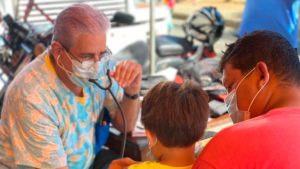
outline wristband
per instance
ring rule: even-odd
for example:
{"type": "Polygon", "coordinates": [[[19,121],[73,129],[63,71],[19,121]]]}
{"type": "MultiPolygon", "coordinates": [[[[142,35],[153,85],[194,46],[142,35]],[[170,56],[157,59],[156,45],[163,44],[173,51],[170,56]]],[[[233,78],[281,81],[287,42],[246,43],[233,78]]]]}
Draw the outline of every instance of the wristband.
{"type": "Polygon", "coordinates": [[[138,98],[139,98],[139,94],[130,95],[124,91],[124,95],[128,98],[132,100],[134,100],[138,98]]]}

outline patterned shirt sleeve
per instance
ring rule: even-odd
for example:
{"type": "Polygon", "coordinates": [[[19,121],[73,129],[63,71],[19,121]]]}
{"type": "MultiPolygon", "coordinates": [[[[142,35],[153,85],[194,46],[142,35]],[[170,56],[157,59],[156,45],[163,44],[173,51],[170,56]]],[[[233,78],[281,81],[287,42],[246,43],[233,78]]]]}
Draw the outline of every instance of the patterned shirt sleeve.
{"type": "Polygon", "coordinates": [[[8,125],[10,128],[10,136],[12,145],[14,145],[13,149],[15,156],[15,162],[20,168],[24,167],[45,168],[43,169],[52,168],[57,168],[67,166],[66,157],[60,135],[57,122],[50,110],[49,106],[44,106],[47,104],[47,100],[42,98],[37,92],[29,95],[31,96],[25,96],[19,92],[14,92],[13,96],[9,97],[5,103],[4,110],[2,111],[6,111],[6,117],[8,121],[8,125]]]}

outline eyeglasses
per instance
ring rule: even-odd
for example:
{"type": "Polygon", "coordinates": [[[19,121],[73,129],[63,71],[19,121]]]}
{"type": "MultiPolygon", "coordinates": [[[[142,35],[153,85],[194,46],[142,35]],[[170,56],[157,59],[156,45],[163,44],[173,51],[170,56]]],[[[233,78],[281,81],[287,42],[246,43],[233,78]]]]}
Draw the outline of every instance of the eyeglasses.
{"type": "MultiPolygon", "coordinates": [[[[76,56],[70,52],[70,50],[63,45],[61,43],[61,45],[65,50],[68,54],[69,54],[75,59],[81,63],[85,61],[92,60],[94,60],[96,56],[94,55],[96,54],[88,53],[79,55],[81,56],[76,56]]],[[[111,57],[112,53],[110,49],[107,46],[105,51],[100,53],[99,60],[106,60],[111,57]]]]}

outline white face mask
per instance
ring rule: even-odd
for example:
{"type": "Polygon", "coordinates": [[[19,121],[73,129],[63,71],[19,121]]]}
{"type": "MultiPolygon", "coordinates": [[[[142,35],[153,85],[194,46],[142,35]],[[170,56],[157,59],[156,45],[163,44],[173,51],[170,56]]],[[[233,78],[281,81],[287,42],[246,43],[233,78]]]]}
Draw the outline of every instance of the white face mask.
{"type": "Polygon", "coordinates": [[[70,58],[72,63],[72,70],[74,74],[81,78],[86,79],[98,79],[102,77],[106,73],[107,69],[106,70],[106,65],[108,61],[108,58],[101,58],[101,60],[99,61],[94,61],[88,60],[90,61],[84,61],[81,63],[78,61],[70,58]]]}
{"type": "Polygon", "coordinates": [[[238,84],[236,88],[231,91],[227,96],[224,101],[231,118],[234,123],[240,122],[245,120],[250,119],[250,109],[254,101],[263,88],[265,87],[268,82],[265,83],[259,90],[255,95],[250,103],[250,104],[247,110],[239,110],[238,108],[237,101],[236,92],[238,88],[245,78],[251,74],[255,69],[254,67],[250,72],[248,72],[238,84]]]}
{"type": "Polygon", "coordinates": [[[79,86],[83,88],[91,86],[92,84],[93,83],[89,82],[89,79],[100,79],[104,77],[105,77],[108,67],[107,67],[109,60],[108,58],[101,58],[101,60],[99,61],[84,61],[81,63],[78,61],[73,59],[67,54],[72,63],[72,72],[67,70],[59,61],[59,59],[61,55],[58,56],[57,61],[58,65],[67,73],[71,81],[77,86],[79,86]]]}

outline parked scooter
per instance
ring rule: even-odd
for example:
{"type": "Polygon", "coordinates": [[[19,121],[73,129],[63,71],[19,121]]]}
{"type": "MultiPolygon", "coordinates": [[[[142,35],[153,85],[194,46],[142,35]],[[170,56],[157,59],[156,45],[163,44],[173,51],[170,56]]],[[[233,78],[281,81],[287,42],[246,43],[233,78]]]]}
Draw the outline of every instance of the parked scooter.
{"type": "Polygon", "coordinates": [[[32,32],[27,24],[23,23],[23,24],[17,22],[9,15],[7,15],[3,17],[3,21],[5,26],[6,31],[4,33],[1,37],[4,42],[4,46],[1,47],[5,47],[10,50],[11,50],[11,55],[6,55],[6,57],[2,57],[1,60],[1,65],[6,67],[10,72],[13,76],[9,78],[13,78],[14,75],[19,66],[20,66],[26,57],[31,57],[28,62],[30,62],[33,58],[32,54],[34,50],[33,50],[35,46],[38,42],[39,41],[32,32]]]}
{"type": "MultiPolygon", "coordinates": [[[[206,69],[199,63],[203,60],[210,60],[209,63],[213,62],[218,63],[218,59],[210,59],[215,58],[216,54],[213,47],[214,43],[221,37],[224,27],[224,20],[219,11],[213,7],[204,7],[193,14],[187,19],[183,25],[185,36],[181,37],[168,35],[158,36],[156,38],[156,71],[158,72],[171,67],[177,69],[179,78],[181,77],[195,80],[202,84],[203,78],[201,80],[201,77],[205,71],[199,71],[199,69],[206,69]]],[[[161,77],[156,77],[161,79],[156,81],[154,76],[149,76],[149,68],[150,64],[148,55],[149,51],[147,43],[142,41],[138,41],[128,46],[113,56],[115,60],[132,59],[136,61],[142,65],[144,77],[143,88],[151,87],[161,80],[166,80],[161,77]]],[[[218,79],[217,75],[213,75],[213,80],[218,79]]],[[[216,70],[217,64],[212,64],[216,70]]]]}
{"type": "Polygon", "coordinates": [[[157,56],[160,58],[177,57],[183,59],[183,61],[189,60],[198,61],[205,58],[210,58],[216,56],[213,45],[222,35],[224,27],[224,20],[221,14],[216,8],[212,7],[205,7],[195,12],[190,16],[188,18],[183,25],[183,29],[186,37],[170,36],[172,35],[158,36],[156,39],[156,46],[157,56]]]}
{"type": "MultiPolygon", "coordinates": [[[[210,58],[216,56],[213,46],[216,41],[220,38],[223,32],[224,26],[224,20],[221,14],[216,8],[212,7],[204,7],[194,13],[187,19],[183,25],[185,36],[183,37],[168,35],[157,36],[156,39],[156,71],[162,70],[168,67],[173,67],[178,69],[181,65],[188,61],[198,61],[205,58],[210,58]]],[[[122,54],[128,55],[128,53],[136,54],[136,50],[140,50],[148,53],[149,49],[145,49],[149,46],[144,42],[140,41],[130,45],[126,48],[114,56],[119,59],[123,59],[122,54]]],[[[140,56],[131,55],[132,59],[136,60],[143,66],[144,74],[149,74],[149,62],[148,55],[144,55],[140,56]]],[[[130,58],[130,56],[125,56],[126,59],[130,58]]]]}

